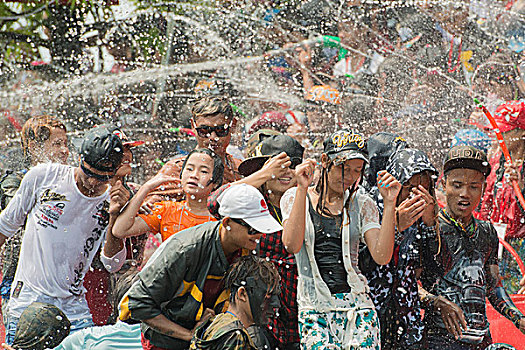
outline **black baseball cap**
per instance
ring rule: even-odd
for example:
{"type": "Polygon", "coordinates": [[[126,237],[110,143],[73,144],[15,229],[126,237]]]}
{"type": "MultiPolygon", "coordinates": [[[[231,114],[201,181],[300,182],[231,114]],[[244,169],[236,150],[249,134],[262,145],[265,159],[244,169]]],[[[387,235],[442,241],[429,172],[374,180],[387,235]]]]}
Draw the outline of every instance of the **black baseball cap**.
{"type": "Polygon", "coordinates": [[[335,132],[325,139],[323,143],[324,147],[323,153],[327,154],[330,160],[335,162],[335,165],[340,164],[347,160],[354,159],[362,159],[367,163],[369,162],[368,157],[367,144],[363,135],[351,129],[343,129],[335,132]]]}
{"type": "Polygon", "coordinates": [[[123,157],[123,144],[121,138],[118,134],[118,131],[109,126],[99,126],[90,130],[85,134],[80,153],[82,160],[89,165],[98,171],[113,172],[119,167],[123,157]]]}
{"type": "Polygon", "coordinates": [[[292,161],[292,169],[303,161],[304,147],[295,139],[287,135],[280,134],[271,136],[266,138],[256,146],[250,157],[245,160],[239,165],[238,170],[241,175],[247,176],[261,169],[265,162],[270,158],[284,151],[292,161]]]}
{"type": "Polygon", "coordinates": [[[444,162],[444,172],[445,174],[454,169],[463,168],[478,170],[486,177],[490,174],[491,168],[486,155],[484,152],[472,146],[464,145],[453,146],[447,153],[444,162]]]}

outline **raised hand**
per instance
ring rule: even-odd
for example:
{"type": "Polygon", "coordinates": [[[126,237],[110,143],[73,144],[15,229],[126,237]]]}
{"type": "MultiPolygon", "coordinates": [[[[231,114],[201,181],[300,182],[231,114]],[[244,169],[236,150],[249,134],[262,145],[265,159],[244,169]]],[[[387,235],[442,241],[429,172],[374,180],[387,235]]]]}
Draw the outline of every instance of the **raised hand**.
{"type": "Polygon", "coordinates": [[[434,226],[437,212],[436,201],[430,194],[424,186],[420,185],[418,187],[413,189],[413,192],[416,196],[419,195],[425,200],[425,209],[422,216],[423,221],[427,227],[434,226]]]}
{"type": "Polygon", "coordinates": [[[157,188],[159,186],[163,184],[169,183],[180,184],[181,180],[178,178],[161,173],[159,173],[145,183],[144,186],[150,191],[157,188]]]}
{"type": "Polygon", "coordinates": [[[425,209],[427,205],[424,198],[419,194],[408,198],[403,201],[397,208],[397,229],[401,232],[405,230],[416,222],[420,218],[424,215],[425,209]]]}
{"type": "Polygon", "coordinates": [[[122,180],[117,180],[115,184],[111,187],[110,194],[110,202],[109,211],[110,215],[118,215],[124,206],[129,200],[131,196],[129,191],[124,185],[122,180]]]}
{"type": "Polygon", "coordinates": [[[262,172],[264,172],[270,176],[279,177],[285,174],[288,168],[290,167],[291,163],[290,159],[285,152],[281,152],[281,153],[275,156],[268,159],[261,169],[262,172]]]}
{"type": "Polygon", "coordinates": [[[391,203],[395,204],[398,195],[402,187],[400,182],[396,180],[393,176],[384,170],[378,172],[377,181],[379,191],[385,203],[391,203]]]}
{"type": "Polygon", "coordinates": [[[316,163],[313,159],[307,159],[297,166],[295,170],[298,187],[308,188],[312,182],[316,163]]]}

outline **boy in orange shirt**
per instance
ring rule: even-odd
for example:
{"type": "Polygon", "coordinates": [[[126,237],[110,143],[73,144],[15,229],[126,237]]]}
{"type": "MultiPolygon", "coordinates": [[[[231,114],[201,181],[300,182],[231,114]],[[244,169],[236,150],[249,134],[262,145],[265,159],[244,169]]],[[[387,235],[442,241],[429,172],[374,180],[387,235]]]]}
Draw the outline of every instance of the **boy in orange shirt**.
{"type": "Polygon", "coordinates": [[[201,148],[192,151],[186,158],[182,166],[181,178],[180,180],[182,189],[186,197],[182,202],[166,201],[155,203],[152,214],[138,214],[138,209],[148,194],[159,186],[179,180],[161,173],[151,179],[142,186],[117,219],[113,228],[113,235],[118,238],[124,238],[139,235],[146,232],[160,233],[164,241],[174,234],[187,228],[207,222],[217,220],[209,214],[206,203],[206,199],[210,193],[222,184],[224,169],[222,161],[214,152],[208,149],[201,148]]]}

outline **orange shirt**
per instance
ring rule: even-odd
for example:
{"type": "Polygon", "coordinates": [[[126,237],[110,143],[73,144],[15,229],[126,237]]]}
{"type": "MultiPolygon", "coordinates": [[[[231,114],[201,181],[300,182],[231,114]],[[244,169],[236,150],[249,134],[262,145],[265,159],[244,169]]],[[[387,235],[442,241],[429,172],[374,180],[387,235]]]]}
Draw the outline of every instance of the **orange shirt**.
{"type": "Polygon", "coordinates": [[[162,237],[163,242],[174,234],[185,229],[210,221],[216,221],[216,219],[211,216],[204,216],[196,215],[190,212],[186,205],[186,201],[179,202],[169,201],[154,203],[154,209],[153,214],[150,215],[138,214],[147,224],[151,229],[153,233],[160,233],[162,237]]]}

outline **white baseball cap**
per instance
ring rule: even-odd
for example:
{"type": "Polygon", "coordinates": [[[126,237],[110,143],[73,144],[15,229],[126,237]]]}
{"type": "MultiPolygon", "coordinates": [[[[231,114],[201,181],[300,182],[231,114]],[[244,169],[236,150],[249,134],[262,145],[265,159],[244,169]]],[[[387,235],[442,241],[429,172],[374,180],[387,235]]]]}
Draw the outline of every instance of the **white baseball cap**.
{"type": "Polygon", "coordinates": [[[218,199],[219,206],[219,214],[223,217],[230,217],[234,219],[242,219],[254,229],[261,233],[273,233],[284,229],[270,214],[267,204],[262,195],[255,187],[245,184],[239,184],[237,185],[232,185],[221,194],[218,199]]]}

